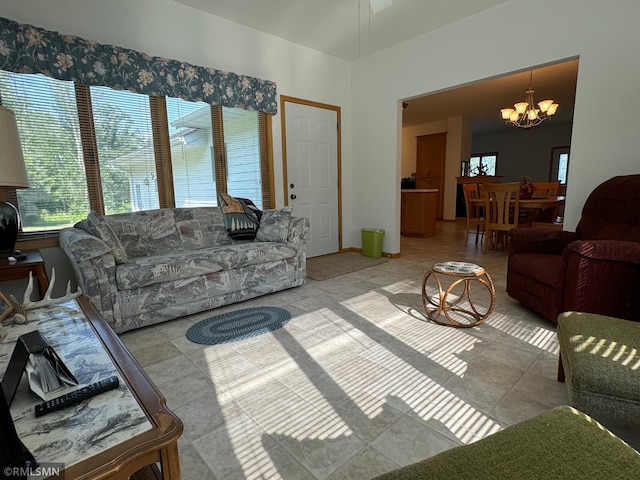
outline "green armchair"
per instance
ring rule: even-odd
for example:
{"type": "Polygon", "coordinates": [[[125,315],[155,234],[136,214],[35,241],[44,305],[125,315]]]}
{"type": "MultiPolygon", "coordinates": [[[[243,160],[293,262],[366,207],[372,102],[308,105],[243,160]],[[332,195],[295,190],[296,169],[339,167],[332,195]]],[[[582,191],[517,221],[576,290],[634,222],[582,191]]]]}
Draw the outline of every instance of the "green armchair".
{"type": "Polygon", "coordinates": [[[588,416],[568,406],[561,406],[543,413],[533,418],[509,427],[474,443],[453,448],[415,464],[398,469],[379,476],[374,480],[418,480],[422,479],[437,480],[480,480],[511,479],[525,480],[542,479],[622,479],[640,478],[640,454],[588,416]]]}
{"type": "Polygon", "coordinates": [[[581,411],[606,423],[608,419],[634,425],[640,433],[640,323],[596,314],[572,312],[565,312],[558,317],[557,335],[560,347],[560,356],[558,368],[558,380],[567,382],[570,404],[581,411]]]}

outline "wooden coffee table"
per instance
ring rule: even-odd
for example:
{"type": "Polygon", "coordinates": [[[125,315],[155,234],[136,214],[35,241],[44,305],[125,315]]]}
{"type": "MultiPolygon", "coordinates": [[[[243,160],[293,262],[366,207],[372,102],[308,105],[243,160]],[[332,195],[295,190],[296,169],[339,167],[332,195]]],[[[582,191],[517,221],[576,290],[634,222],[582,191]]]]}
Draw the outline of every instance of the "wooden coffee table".
{"type": "Polygon", "coordinates": [[[6,325],[9,337],[0,344],[0,373],[4,372],[17,337],[37,328],[63,359],[81,383],[91,383],[115,374],[120,378],[120,388],[99,395],[66,409],[35,418],[34,406],[42,401],[30,391],[25,381],[16,394],[11,406],[11,411],[18,436],[40,464],[61,463],[64,467],[64,479],[150,479],[179,480],[180,474],[177,442],[183,430],[183,425],[179,418],[168,409],[164,398],[114,332],[98,314],[86,298],[81,297],[62,304],[29,311],[29,321],[23,325],[6,325]]]}
{"type": "Polygon", "coordinates": [[[424,275],[422,285],[422,300],[425,311],[429,319],[441,325],[459,328],[468,328],[478,325],[484,321],[493,310],[495,303],[495,289],[492,279],[482,266],[464,262],[443,262],[434,264],[424,275]],[[478,283],[489,291],[490,306],[481,308],[474,303],[471,293],[471,288],[473,283],[478,283]],[[427,282],[433,276],[438,292],[437,299],[427,293],[427,282]],[[454,289],[462,284],[462,291],[459,295],[454,293],[454,289]],[[448,287],[443,288],[444,279],[452,280],[448,287]],[[462,303],[466,300],[467,304],[462,303]]]}

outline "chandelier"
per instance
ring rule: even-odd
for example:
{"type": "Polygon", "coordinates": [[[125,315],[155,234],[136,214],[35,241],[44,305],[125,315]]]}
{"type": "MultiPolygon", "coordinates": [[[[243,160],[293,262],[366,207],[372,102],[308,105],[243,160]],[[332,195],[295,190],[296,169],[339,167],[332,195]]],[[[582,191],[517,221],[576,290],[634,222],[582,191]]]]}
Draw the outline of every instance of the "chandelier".
{"type": "Polygon", "coordinates": [[[530,76],[530,83],[529,88],[526,92],[524,102],[515,103],[513,108],[501,109],[502,118],[507,124],[511,124],[518,127],[527,129],[538,125],[544,121],[550,119],[555,114],[559,104],[555,103],[550,99],[542,101],[538,103],[539,108],[535,108],[533,95],[534,91],[532,87],[532,70],[530,76]]]}

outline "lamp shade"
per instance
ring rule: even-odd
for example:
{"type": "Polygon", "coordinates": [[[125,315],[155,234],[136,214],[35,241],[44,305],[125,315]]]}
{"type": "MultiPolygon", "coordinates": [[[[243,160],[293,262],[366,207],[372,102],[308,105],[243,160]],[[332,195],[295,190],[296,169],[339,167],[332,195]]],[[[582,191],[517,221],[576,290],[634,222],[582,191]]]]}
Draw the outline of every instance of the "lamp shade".
{"type": "Polygon", "coordinates": [[[29,188],[28,178],[14,112],[4,107],[0,106],[0,188],[29,188]]]}

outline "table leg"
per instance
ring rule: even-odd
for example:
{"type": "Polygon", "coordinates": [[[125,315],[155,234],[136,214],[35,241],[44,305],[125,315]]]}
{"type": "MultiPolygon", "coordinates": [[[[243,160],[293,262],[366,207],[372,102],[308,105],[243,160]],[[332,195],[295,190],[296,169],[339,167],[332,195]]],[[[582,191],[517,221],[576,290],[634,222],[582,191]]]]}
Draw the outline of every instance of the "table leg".
{"type": "Polygon", "coordinates": [[[422,291],[422,300],[424,309],[429,319],[435,321],[440,315],[442,311],[443,299],[443,295],[442,286],[438,276],[431,271],[429,271],[423,276],[422,291]],[[438,289],[438,296],[439,298],[437,303],[433,301],[426,291],[426,285],[428,280],[432,275],[436,282],[438,289]],[[429,309],[428,304],[436,308],[434,309],[429,309]]]}
{"type": "Polygon", "coordinates": [[[177,442],[174,442],[163,448],[161,452],[161,460],[162,476],[163,480],[180,480],[180,473],[179,456],[177,442]]]}

